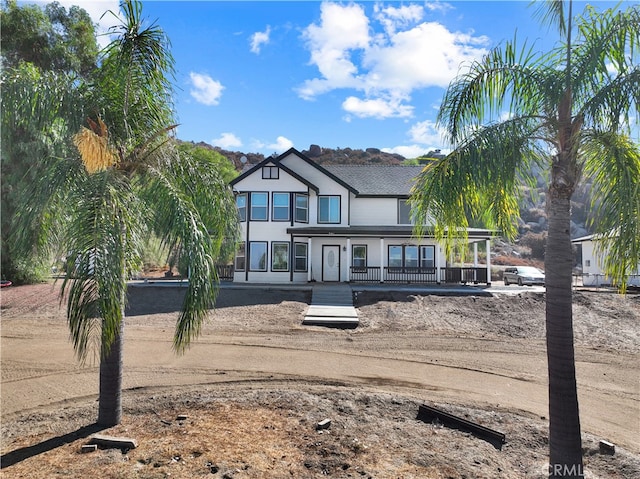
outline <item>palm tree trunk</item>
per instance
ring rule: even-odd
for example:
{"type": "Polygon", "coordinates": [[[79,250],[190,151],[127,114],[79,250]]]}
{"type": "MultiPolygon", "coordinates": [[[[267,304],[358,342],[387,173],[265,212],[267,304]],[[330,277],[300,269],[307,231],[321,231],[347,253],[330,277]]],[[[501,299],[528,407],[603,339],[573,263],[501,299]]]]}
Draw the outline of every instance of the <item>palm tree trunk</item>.
{"type": "Polygon", "coordinates": [[[118,333],[114,339],[108,353],[101,356],[99,379],[99,410],[97,424],[109,427],[120,424],[122,417],[122,404],[121,400],[122,382],[122,370],[124,319],[124,314],[123,314],[118,333]]]}
{"type": "Polygon", "coordinates": [[[570,236],[570,194],[563,188],[556,189],[552,187],[549,192],[548,205],[549,228],[545,256],[546,284],[546,327],[549,391],[549,442],[550,452],[549,478],[584,478],[583,471],[580,424],[575,367],[572,315],[572,301],[571,276],[573,257],[570,236]]]}

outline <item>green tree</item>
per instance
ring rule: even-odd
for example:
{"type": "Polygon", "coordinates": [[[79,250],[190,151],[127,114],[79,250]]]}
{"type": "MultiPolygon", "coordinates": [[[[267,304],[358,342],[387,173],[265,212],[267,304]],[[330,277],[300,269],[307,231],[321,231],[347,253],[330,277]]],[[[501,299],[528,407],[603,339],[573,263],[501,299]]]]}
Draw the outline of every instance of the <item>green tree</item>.
{"type": "Polygon", "coordinates": [[[212,168],[217,171],[224,181],[228,183],[239,175],[239,173],[235,168],[234,164],[230,160],[214,149],[187,142],[180,142],[178,147],[180,151],[199,159],[210,164],[212,168]]]}
{"type": "MultiPolygon", "coordinates": [[[[37,230],[39,236],[33,244],[43,247],[52,244],[62,244],[69,257],[70,270],[61,288],[67,299],[67,315],[72,341],[78,358],[85,361],[94,344],[100,345],[100,382],[98,424],[109,426],[121,422],[122,346],[127,279],[141,265],[141,252],[146,238],[156,234],[169,249],[178,249],[189,267],[190,276],[182,311],[176,325],[173,344],[176,352],[183,352],[200,330],[209,309],[214,306],[218,288],[215,265],[223,240],[236,231],[236,208],[231,190],[209,163],[179,152],[172,136],[171,80],[173,72],[173,60],[168,49],[168,40],[160,27],[143,23],[141,3],[127,0],[121,5],[124,21],[115,29],[119,36],[105,51],[97,82],[86,97],[86,106],[77,110],[71,121],[37,104],[27,105],[37,112],[36,118],[58,121],[66,126],[56,140],[66,145],[69,155],[44,158],[44,173],[32,186],[19,216],[19,233],[37,230]],[[87,111],[89,115],[88,128],[73,129],[79,118],[87,118],[87,111]]],[[[19,245],[32,246],[18,234],[14,239],[19,245]]],[[[12,98],[18,105],[23,98],[12,98]]]]}
{"type": "Polygon", "coordinates": [[[453,150],[446,158],[429,166],[422,174],[414,190],[412,204],[419,219],[434,218],[436,235],[444,241],[447,232],[461,239],[465,233],[460,227],[468,226],[467,212],[482,218],[488,226],[501,229],[507,236],[515,237],[520,179],[530,178],[535,166],[542,167],[549,175],[547,202],[549,228],[545,256],[546,282],[546,327],[549,387],[549,419],[550,477],[583,477],[581,435],[576,384],[572,316],[572,252],[570,239],[570,200],[580,180],[589,177],[593,182],[593,230],[604,235],[603,250],[609,252],[606,267],[608,274],[623,288],[627,276],[640,258],[640,148],[629,139],[632,129],[630,114],[638,113],[640,102],[640,69],[637,62],[640,39],[640,9],[636,4],[625,11],[608,10],[600,13],[588,5],[582,14],[574,17],[571,2],[553,1],[544,3],[538,11],[543,21],[557,28],[560,40],[557,47],[545,54],[526,47],[518,49],[515,40],[494,49],[456,78],[446,92],[439,114],[439,124],[446,128],[453,150]],[[509,110],[509,117],[504,121],[504,110],[509,110]]]}
{"type": "Polygon", "coordinates": [[[84,97],[85,83],[73,82],[79,78],[88,78],[96,68],[98,51],[93,24],[88,14],[78,7],[71,7],[68,12],[57,3],[49,4],[44,10],[35,5],[17,6],[15,1],[4,2],[0,11],[1,35],[2,77],[3,99],[1,105],[2,135],[1,246],[1,275],[17,283],[34,281],[42,277],[50,263],[50,258],[38,258],[30,254],[20,256],[9,248],[7,240],[12,231],[11,220],[22,206],[25,188],[41,175],[42,157],[64,155],[64,144],[54,140],[66,125],[58,119],[65,116],[62,111],[71,109],[78,113],[78,105],[84,97]],[[27,121],[32,115],[30,110],[17,107],[6,99],[19,98],[20,94],[24,99],[23,106],[28,104],[27,97],[34,101],[31,95],[39,95],[48,102],[47,109],[58,121],[45,121],[41,118],[31,118],[36,121],[27,121]]]}
{"type": "Polygon", "coordinates": [[[0,12],[0,21],[2,25],[1,38],[1,49],[4,67],[15,67],[21,62],[29,62],[44,70],[72,72],[85,77],[95,70],[98,51],[94,26],[88,13],[78,6],[72,6],[68,11],[57,2],[50,3],[43,9],[35,5],[18,6],[15,0],[7,0],[0,12]]]}

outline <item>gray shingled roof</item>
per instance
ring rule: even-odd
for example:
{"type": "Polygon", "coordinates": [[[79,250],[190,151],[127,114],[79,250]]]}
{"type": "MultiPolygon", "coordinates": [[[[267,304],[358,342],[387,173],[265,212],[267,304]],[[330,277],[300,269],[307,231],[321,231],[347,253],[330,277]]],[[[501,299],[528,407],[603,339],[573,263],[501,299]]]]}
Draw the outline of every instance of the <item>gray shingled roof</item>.
{"type": "Polygon", "coordinates": [[[409,196],[411,187],[414,185],[414,179],[422,170],[422,166],[358,165],[322,165],[322,167],[337,177],[357,190],[359,195],[384,196],[409,196]]]}

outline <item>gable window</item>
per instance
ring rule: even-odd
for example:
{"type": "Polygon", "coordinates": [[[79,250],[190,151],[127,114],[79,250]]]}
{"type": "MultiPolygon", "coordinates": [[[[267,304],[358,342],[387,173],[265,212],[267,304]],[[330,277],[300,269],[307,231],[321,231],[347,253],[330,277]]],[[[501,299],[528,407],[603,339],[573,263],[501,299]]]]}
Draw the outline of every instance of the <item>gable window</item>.
{"type": "Polygon", "coordinates": [[[251,194],[251,208],[250,219],[256,221],[268,221],[268,193],[264,192],[255,192],[251,194]]]}
{"type": "Polygon", "coordinates": [[[267,271],[267,242],[249,242],[250,264],[250,271],[267,271]]]}
{"type": "Polygon", "coordinates": [[[272,263],[271,267],[272,271],[289,271],[289,243],[281,242],[272,242],[272,263]]]}
{"type": "Polygon", "coordinates": [[[357,267],[366,268],[367,264],[367,245],[352,245],[352,266],[357,267]]]}
{"type": "Polygon", "coordinates": [[[246,221],[247,203],[247,194],[243,193],[236,196],[236,204],[238,211],[239,217],[239,221],[244,222],[246,221]]]}
{"type": "Polygon", "coordinates": [[[411,209],[408,200],[404,199],[398,199],[398,224],[413,224],[414,222],[411,216],[411,209]]]}
{"type": "Polygon", "coordinates": [[[308,220],[309,197],[305,194],[295,194],[295,222],[308,223],[309,219],[308,220]]]}
{"type": "Polygon", "coordinates": [[[265,179],[279,179],[279,168],[276,166],[266,166],[262,168],[262,178],[265,179]]]}
{"type": "Polygon", "coordinates": [[[294,256],[295,254],[294,263],[294,272],[307,272],[308,243],[295,243],[294,248],[294,256]]]}
{"type": "Polygon", "coordinates": [[[290,193],[273,193],[273,202],[272,221],[289,221],[290,217],[290,193]]]}
{"type": "Polygon", "coordinates": [[[340,223],[340,196],[320,196],[318,199],[318,223],[340,223]]]}
{"type": "Polygon", "coordinates": [[[241,242],[238,247],[236,254],[235,265],[235,271],[244,271],[246,262],[246,246],[244,242],[241,242]]]}

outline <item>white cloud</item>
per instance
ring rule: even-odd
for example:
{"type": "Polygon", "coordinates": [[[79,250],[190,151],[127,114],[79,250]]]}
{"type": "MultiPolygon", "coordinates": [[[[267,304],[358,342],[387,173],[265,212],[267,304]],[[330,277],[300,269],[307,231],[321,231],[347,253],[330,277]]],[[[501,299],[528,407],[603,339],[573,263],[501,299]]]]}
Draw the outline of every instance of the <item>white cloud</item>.
{"type": "Polygon", "coordinates": [[[270,40],[270,34],[271,30],[270,26],[267,26],[266,31],[262,32],[258,32],[254,33],[251,37],[251,52],[259,55],[261,48],[263,44],[268,44],[270,40]]]}
{"type": "Polygon", "coordinates": [[[321,6],[321,20],[308,26],[303,35],[310,53],[310,63],[318,68],[319,77],[306,80],[297,90],[300,97],[311,100],[320,95],[336,89],[350,89],[363,93],[360,99],[351,93],[342,105],[348,112],[361,117],[368,116],[379,118],[409,116],[414,109],[407,103],[413,90],[434,87],[446,88],[450,82],[459,72],[461,65],[481,58],[486,52],[487,38],[470,33],[452,32],[440,23],[422,21],[426,10],[435,10],[433,4],[384,7],[376,4],[371,21],[367,16],[363,6],[357,4],[343,5],[324,1],[321,6]],[[373,29],[377,24],[383,31],[376,34],[373,29]]]}
{"type": "Polygon", "coordinates": [[[193,72],[190,72],[190,79],[193,87],[190,91],[191,96],[196,99],[199,103],[210,106],[218,104],[224,87],[220,82],[213,80],[210,76],[193,72]]]}
{"type": "MultiPolygon", "coordinates": [[[[443,143],[444,131],[437,128],[434,122],[429,120],[426,120],[421,122],[416,123],[410,128],[409,133],[412,142],[419,143],[423,145],[440,145],[443,143]]],[[[435,149],[434,147],[429,149],[435,149]]]]}
{"type": "Polygon", "coordinates": [[[391,148],[383,148],[380,150],[386,153],[398,154],[408,159],[416,158],[420,156],[424,155],[433,148],[426,148],[422,145],[412,145],[398,146],[391,148]]]}
{"type": "Polygon", "coordinates": [[[394,117],[410,117],[413,112],[413,107],[402,104],[400,99],[393,99],[389,100],[381,98],[369,99],[364,100],[351,96],[346,99],[342,105],[343,109],[347,112],[361,118],[371,117],[380,119],[394,117]]]}
{"type": "Polygon", "coordinates": [[[234,134],[229,132],[225,132],[221,134],[220,138],[214,139],[212,141],[212,145],[217,146],[224,149],[238,148],[243,146],[242,140],[234,134]]]}
{"type": "Polygon", "coordinates": [[[293,142],[287,138],[283,136],[278,136],[276,142],[271,144],[266,147],[273,150],[278,153],[281,153],[293,147],[293,142]]]}

